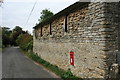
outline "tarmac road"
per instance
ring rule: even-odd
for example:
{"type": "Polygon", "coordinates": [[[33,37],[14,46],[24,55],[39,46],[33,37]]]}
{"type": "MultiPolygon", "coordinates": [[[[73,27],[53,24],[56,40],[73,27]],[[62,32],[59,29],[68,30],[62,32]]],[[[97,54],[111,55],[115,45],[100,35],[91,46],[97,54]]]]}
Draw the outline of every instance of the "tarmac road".
{"type": "Polygon", "coordinates": [[[22,54],[21,50],[17,47],[10,47],[6,49],[5,49],[3,53],[2,54],[2,78],[55,78],[55,76],[50,72],[49,72],[42,67],[43,66],[36,65],[33,61],[28,58],[23,54],[22,54]]]}

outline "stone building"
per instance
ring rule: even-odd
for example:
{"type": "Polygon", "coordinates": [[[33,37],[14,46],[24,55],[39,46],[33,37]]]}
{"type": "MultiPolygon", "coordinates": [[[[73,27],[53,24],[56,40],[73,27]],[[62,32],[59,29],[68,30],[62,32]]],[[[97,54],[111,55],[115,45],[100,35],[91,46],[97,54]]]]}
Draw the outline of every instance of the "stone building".
{"type": "Polygon", "coordinates": [[[33,39],[34,37],[33,46],[33,51],[39,55],[40,57],[49,62],[52,64],[56,65],[61,68],[65,70],[69,69],[70,68],[72,73],[77,76],[83,78],[107,78],[109,74],[111,65],[115,63],[116,63],[116,54],[119,52],[120,48],[119,43],[120,45],[120,24],[119,18],[120,12],[119,3],[117,2],[108,3],[104,2],[94,2],[96,3],[90,2],[77,2],[64,9],[48,19],[40,23],[36,26],[34,28],[34,32],[33,39]],[[71,49],[74,53],[74,66],[70,65],[70,53],[71,49]]]}

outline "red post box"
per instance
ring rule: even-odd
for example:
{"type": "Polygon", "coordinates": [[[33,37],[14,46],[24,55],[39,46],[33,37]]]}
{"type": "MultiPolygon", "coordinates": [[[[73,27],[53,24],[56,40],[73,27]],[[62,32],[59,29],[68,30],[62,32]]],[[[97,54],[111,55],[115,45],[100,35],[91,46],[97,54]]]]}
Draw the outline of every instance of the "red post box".
{"type": "Polygon", "coordinates": [[[70,65],[74,66],[74,52],[72,51],[70,51],[70,65]]]}

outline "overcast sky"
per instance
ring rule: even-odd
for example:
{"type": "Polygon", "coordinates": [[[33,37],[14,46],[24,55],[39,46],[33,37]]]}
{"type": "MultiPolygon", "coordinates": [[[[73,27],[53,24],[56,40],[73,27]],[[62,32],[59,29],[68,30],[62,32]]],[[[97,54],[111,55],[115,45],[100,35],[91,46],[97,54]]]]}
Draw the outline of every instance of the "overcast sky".
{"type": "Polygon", "coordinates": [[[36,0],[4,0],[4,4],[1,6],[3,7],[2,10],[2,26],[11,28],[12,30],[15,26],[19,26],[23,28],[23,30],[27,30],[31,32],[32,34],[32,30],[36,23],[37,23],[40,16],[40,12],[44,9],[47,8],[51,10],[54,14],[58,12],[72,4],[76,2],[77,1],[79,0],[38,0],[33,12],[32,13],[32,14],[27,24],[26,23],[26,27],[25,24],[26,22],[33,6],[36,0]]]}

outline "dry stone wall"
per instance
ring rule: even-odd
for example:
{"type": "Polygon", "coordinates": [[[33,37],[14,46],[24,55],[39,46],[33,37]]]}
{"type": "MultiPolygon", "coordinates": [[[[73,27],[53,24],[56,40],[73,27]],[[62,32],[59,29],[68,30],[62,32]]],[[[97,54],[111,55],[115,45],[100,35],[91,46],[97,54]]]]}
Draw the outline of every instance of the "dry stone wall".
{"type": "Polygon", "coordinates": [[[42,37],[41,34],[41,28],[34,30],[34,38],[33,51],[39,55],[41,57],[47,61],[65,70],[68,70],[66,69],[70,68],[74,75],[84,78],[107,78],[109,72],[109,68],[111,64],[115,63],[116,60],[115,55],[118,49],[118,37],[117,33],[118,33],[117,29],[116,29],[119,23],[115,20],[118,19],[117,15],[118,13],[117,8],[118,10],[118,6],[116,3],[110,4],[112,3],[102,3],[96,2],[98,3],[92,3],[88,4],[88,6],[81,9],[68,14],[67,17],[67,32],[65,32],[65,23],[66,15],[59,18],[51,22],[51,33],[53,34],[50,34],[50,24],[48,24],[42,27],[42,37]],[[73,50],[75,54],[75,65],[73,66],[70,65],[70,51],[73,50]],[[111,13],[111,11],[113,12],[115,13],[111,13]]]}

